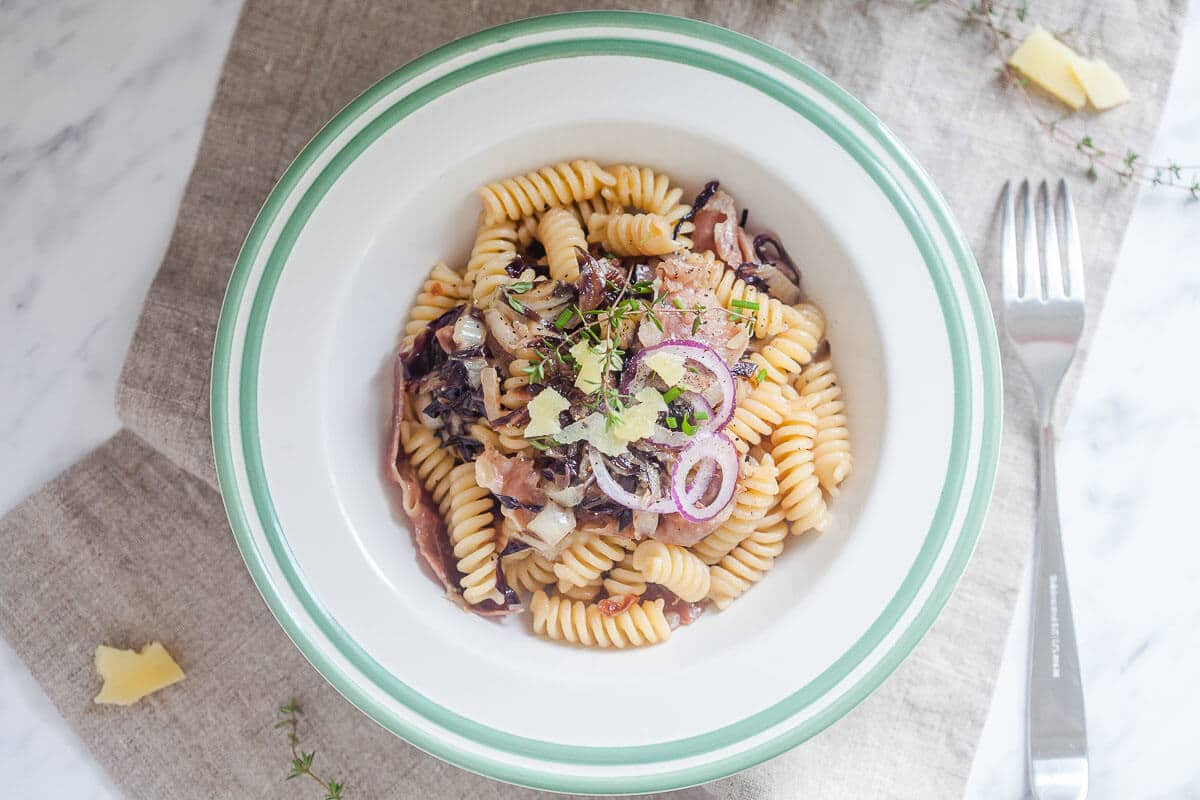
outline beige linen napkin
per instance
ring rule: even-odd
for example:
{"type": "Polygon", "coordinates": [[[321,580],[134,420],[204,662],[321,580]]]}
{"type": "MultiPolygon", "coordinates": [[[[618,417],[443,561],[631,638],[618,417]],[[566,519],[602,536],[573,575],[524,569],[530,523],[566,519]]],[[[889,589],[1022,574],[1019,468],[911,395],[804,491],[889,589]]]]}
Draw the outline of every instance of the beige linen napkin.
{"type": "MultiPolygon", "coordinates": [[[[133,798],[308,797],[318,788],[282,780],[289,758],[283,733],[273,729],[276,706],[295,693],[308,709],[302,733],[320,768],[347,782],[349,797],[489,798],[538,796],[457,770],[392,737],[353,709],[310,668],[272,619],[241,564],[215,488],[208,420],[209,363],[221,297],[244,234],[278,175],[331,114],[384,74],[432,47],[486,26],[529,15],[598,4],[519,0],[431,4],[250,0],[243,11],[164,264],[149,294],[119,388],[118,408],[128,428],[0,521],[0,630],[123,791],[133,798]],[[93,706],[92,648],[99,642],[134,645],[161,637],[187,670],[189,679],[127,710],[93,706]]],[[[1000,185],[1009,175],[1079,173],[1070,153],[1034,128],[1019,98],[998,83],[984,36],[947,5],[918,10],[910,2],[781,2],[669,0],[631,5],[710,20],[760,38],[805,60],[857,95],[897,133],[931,173],[957,213],[990,286],[995,285],[995,203],[1000,185]]],[[[839,723],[791,753],[747,772],[674,797],[953,797],[961,794],[986,710],[1032,527],[1031,413],[1024,381],[1007,363],[1003,456],[989,521],[967,575],[931,632],[882,688],[839,723]]],[[[1034,3],[1030,16],[1089,45],[1120,69],[1135,95],[1131,105],[1084,123],[1095,139],[1141,150],[1150,143],[1173,67],[1184,0],[1085,2],[1034,3]]],[[[1095,323],[1134,196],[1133,189],[1079,179],[1073,183],[1086,248],[1091,326],[1095,323]]]]}

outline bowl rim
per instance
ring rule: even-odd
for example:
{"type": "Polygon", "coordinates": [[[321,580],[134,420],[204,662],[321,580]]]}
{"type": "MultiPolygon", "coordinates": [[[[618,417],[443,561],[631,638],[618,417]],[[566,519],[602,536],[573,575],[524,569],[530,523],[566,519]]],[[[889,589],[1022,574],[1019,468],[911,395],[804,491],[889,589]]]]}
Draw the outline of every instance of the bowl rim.
{"type": "Polygon", "coordinates": [[[555,791],[622,793],[678,788],[728,775],[771,758],[818,733],[868,696],[902,661],[931,626],[964,571],[984,521],[997,466],[1002,412],[998,341],[990,307],[975,260],[949,208],[922,168],[873,114],[830,79],[787,54],[744,35],[699,21],[643,12],[601,11],[547,15],[505,24],[451,42],[390,73],[350,103],[319,131],[279,179],[251,227],[233,270],[222,306],[214,349],[211,392],[212,437],[219,485],[235,539],[254,581],[280,625],[314,667],[352,703],[385,728],[438,757],[489,777],[555,791]],[[674,43],[585,35],[592,28],[632,28],[659,32],[732,48],[800,80],[846,113],[888,153],[917,191],[954,258],[947,265],[931,242],[920,211],[884,163],[863,163],[875,158],[854,143],[858,135],[831,118],[824,129],[868,171],[909,225],[936,287],[953,346],[965,347],[964,319],[973,318],[980,362],[954,361],[955,403],[954,441],[938,510],[913,568],[888,606],[858,642],[813,681],[770,708],[716,730],[678,740],[633,747],[590,747],[542,742],[509,734],[456,715],[406,686],[363,652],[312,596],[282,534],[268,488],[257,437],[257,377],[262,336],[273,292],[290,250],[310,215],[338,176],[379,135],[440,93],[487,74],[534,60],[600,53],[677,60],[734,78],[788,104],[811,120],[825,112],[816,108],[798,109],[792,90],[753,67],[674,43]],[[410,711],[463,738],[509,755],[570,764],[623,765],[696,758],[761,732],[820,698],[879,644],[867,638],[889,634],[928,577],[939,548],[948,536],[957,536],[949,560],[916,618],[867,674],[815,716],[750,749],[724,759],[669,772],[631,776],[575,776],[518,765],[464,749],[433,732],[421,729],[370,697],[324,653],[326,645],[296,625],[295,613],[264,567],[268,556],[278,564],[307,616],[360,672],[378,686],[391,685],[391,696],[410,711]],[[577,40],[530,43],[481,58],[404,95],[373,118],[323,168],[272,243],[267,233],[298,183],[339,134],[386,95],[433,68],[485,47],[537,33],[574,28],[586,33],[577,40]],[[252,266],[266,244],[274,248],[251,305],[240,371],[232,361],[239,309],[243,307],[252,266]],[[982,394],[978,466],[969,498],[961,493],[973,423],[971,371],[981,369],[982,394]],[[233,424],[239,425],[253,511],[243,505],[234,463],[233,424]],[[950,266],[957,268],[971,312],[965,316],[948,284],[950,266]],[[269,556],[260,551],[249,520],[255,518],[269,541],[269,556]],[[941,513],[950,496],[950,512],[968,501],[963,522],[952,532],[952,513],[941,513]],[[237,389],[239,418],[229,416],[231,377],[237,389]]]}

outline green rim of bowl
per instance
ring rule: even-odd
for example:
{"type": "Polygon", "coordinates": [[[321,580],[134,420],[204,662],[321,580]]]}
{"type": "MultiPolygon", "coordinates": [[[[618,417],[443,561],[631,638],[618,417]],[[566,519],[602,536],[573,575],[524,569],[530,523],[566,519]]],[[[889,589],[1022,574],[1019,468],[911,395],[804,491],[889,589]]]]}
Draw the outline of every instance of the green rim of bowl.
{"type": "MultiPolygon", "coordinates": [[[[1001,377],[994,324],[976,264],[945,203],[921,168],[869,111],[829,79],[786,54],[750,38],[706,23],[639,12],[583,12],[534,18],[483,31],[439,48],[384,78],[336,115],[296,158],[264,204],[238,257],[222,308],[213,361],[211,416],[218,477],[236,541],[258,588],[283,628],[323,676],[354,704],[386,728],[451,763],[493,778],[555,791],[625,793],[672,789],[712,780],[760,763],[815,735],[859,703],[893,671],[932,624],[965,567],[983,523],[997,464],[1000,431],[1001,377]],[[752,748],[690,768],[633,776],[584,776],[524,767],[467,749],[416,726],[374,699],[325,655],[323,647],[297,624],[266,568],[238,492],[227,408],[235,323],[253,265],[274,222],[299,180],[339,133],[390,92],[432,68],[480,47],[543,31],[595,27],[649,29],[719,44],[745,53],[802,81],[853,119],[891,157],[914,186],[953,253],[975,323],[983,385],[980,456],[969,505],[952,553],[931,593],[905,631],[867,674],[815,716],[752,748]]],[[[927,578],[961,501],[972,421],[971,367],[961,313],[948,273],[916,208],[887,168],[856,137],[811,100],[748,66],[678,44],[595,36],[510,49],[466,65],[400,98],[365,126],[326,165],[286,221],[270,255],[251,308],[242,360],[239,407],[245,464],[254,510],[289,588],[322,633],[360,673],[402,705],[453,734],[490,749],[549,762],[596,765],[648,764],[694,757],[738,743],[796,714],[846,677],[893,628],[927,578]],[[738,80],[791,107],[831,137],[858,161],[897,209],[925,259],[945,318],[954,364],[955,404],[954,434],[943,492],[923,547],[896,595],[859,641],[815,680],[771,707],[720,729],[680,740],[637,747],[580,747],[518,737],[477,723],[433,703],[398,680],[361,649],[314,598],[290,552],[274,511],[258,445],[257,379],[262,337],[274,291],[293,244],[323,196],[354,159],[386,130],[429,101],[485,75],[535,61],[592,54],[619,54],[684,63],[738,80]]]]}

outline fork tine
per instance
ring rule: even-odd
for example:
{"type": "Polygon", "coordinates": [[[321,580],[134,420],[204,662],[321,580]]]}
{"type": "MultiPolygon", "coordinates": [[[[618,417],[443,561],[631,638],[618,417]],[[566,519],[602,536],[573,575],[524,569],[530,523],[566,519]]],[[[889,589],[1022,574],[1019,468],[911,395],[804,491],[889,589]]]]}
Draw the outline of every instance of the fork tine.
{"type": "Polygon", "coordinates": [[[1079,235],[1073,203],[1065,180],[1060,180],[1058,190],[1059,199],[1062,206],[1063,222],[1067,269],[1067,296],[1083,300],[1085,296],[1085,284],[1079,235]]]}
{"type": "Polygon", "coordinates": [[[1016,300],[1020,295],[1016,234],[1014,220],[1014,208],[1011,181],[1004,184],[1001,241],[1001,273],[1002,293],[1006,300],[1016,300]]]}
{"type": "Polygon", "coordinates": [[[1054,204],[1050,196],[1047,182],[1042,180],[1038,192],[1042,215],[1042,237],[1043,267],[1042,272],[1044,277],[1045,295],[1047,299],[1060,299],[1064,298],[1063,279],[1063,269],[1059,254],[1058,238],[1054,204]]]}
{"type": "Polygon", "coordinates": [[[1039,257],[1036,236],[1036,227],[1033,208],[1033,192],[1028,180],[1023,180],[1021,186],[1023,213],[1023,258],[1020,267],[1022,282],[1021,297],[1026,298],[1040,298],[1042,294],[1039,257]]]}

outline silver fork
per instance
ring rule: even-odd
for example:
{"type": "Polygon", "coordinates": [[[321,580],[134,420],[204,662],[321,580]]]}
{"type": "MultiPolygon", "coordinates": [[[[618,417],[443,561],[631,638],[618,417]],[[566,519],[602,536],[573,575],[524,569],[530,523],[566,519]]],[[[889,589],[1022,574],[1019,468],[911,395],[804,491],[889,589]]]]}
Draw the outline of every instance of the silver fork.
{"type": "Polygon", "coordinates": [[[1039,189],[1043,257],[1039,259],[1032,193],[1028,180],[1021,183],[1023,257],[1019,260],[1012,188],[1005,184],[1002,226],[1002,282],[1006,328],[1034,388],[1039,421],[1038,486],[1032,581],[1030,651],[1027,676],[1028,702],[1026,721],[1030,788],[1039,800],[1081,800],[1087,796],[1088,764],[1084,705],[1072,611],[1066,575],[1058,509],[1055,470],[1053,408],[1058,389],[1076,350],[1085,317],[1083,266],[1075,213],[1065,181],[1059,181],[1057,196],[1062,213],[1066,265],[1060,260],[1055,208],[1044,180],[1039,189]]]}

